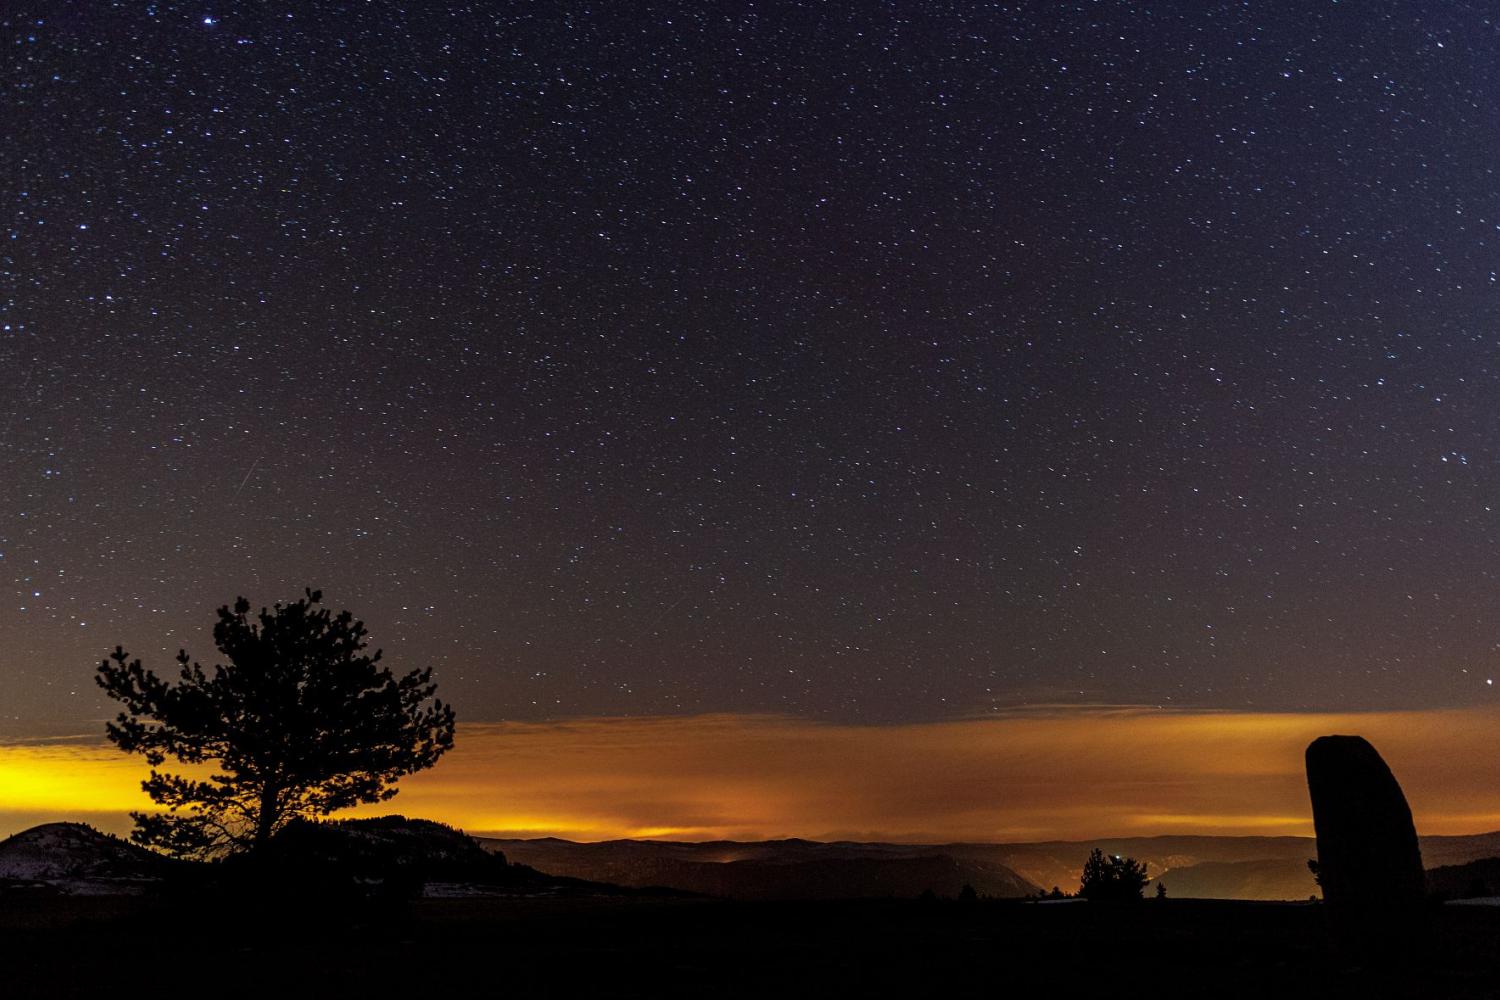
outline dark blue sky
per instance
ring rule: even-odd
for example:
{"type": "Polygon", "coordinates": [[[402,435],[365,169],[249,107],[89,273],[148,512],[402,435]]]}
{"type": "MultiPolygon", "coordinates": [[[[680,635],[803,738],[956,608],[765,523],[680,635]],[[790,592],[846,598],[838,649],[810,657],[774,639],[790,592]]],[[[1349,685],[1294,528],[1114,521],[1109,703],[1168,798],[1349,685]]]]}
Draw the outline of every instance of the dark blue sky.
{"type": "Polygon", "coordinates": [[[17,730],[104,715],[90,669],[117,642],[163,669],[179,644],[208,662],[213,608],[241,593],[262,604],[315,587],[365,619],[394,665],[431,665],[466,720],[704,711],[777,712],[854,721],[922,720],[1056,701],[1278,709],[1488,704],[1497,667],[1500,344],[1500,25],[1479,3],[865,4],[335,4],[50,4],[3,14],[9,140],[0,151],[7,220],[0,281],[0,725],[17,730]]]}

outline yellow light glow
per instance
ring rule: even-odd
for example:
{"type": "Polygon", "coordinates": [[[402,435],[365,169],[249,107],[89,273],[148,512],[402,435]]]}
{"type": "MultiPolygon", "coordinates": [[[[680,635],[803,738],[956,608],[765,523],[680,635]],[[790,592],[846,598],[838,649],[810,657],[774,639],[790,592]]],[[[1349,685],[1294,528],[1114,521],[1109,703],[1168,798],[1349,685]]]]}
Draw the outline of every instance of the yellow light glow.
{"type": "MultiPolygon", "coordinates": [[[[433,769],[405,779],[396,800],[352,812],[353,816],[398,812],[435,819],[475,832],[588,840],[635,838],[696,840],[789,837],[927,842],[1040,840],[1198,832],[1227,835],[1312,834],[1301,754],[1314,737],[1331,733],[1362,733],[1381,751],[1403,785],[1422,834],[1458,834],[1500,829],[1500,756],[1491,751],[1500,728],[1500,710],[1468,710],[1351,714],[1264,714],[1087,708],[1036,711],[995,718],[900,726],[844,726],[773,717],[716,716],[581,720],[551,724],[473,724],[460,726],[456,748],[433,769]]],[[[146,767],[100,743],[0,746],[0,833],[52,819],[87,819],[113,831],[127,830],[126,810],[150,808],[138,787],[146,767]]]]}
{"type": "Polygon", "coordinates": [[[130,758],[105,746],[53,745],[0,746],[0,809],[11,811],[62,812],[70,809],[94,812],[124,811],[149,808],[152,804],[139,787],[149,770],[139,758],[130,758]]]}

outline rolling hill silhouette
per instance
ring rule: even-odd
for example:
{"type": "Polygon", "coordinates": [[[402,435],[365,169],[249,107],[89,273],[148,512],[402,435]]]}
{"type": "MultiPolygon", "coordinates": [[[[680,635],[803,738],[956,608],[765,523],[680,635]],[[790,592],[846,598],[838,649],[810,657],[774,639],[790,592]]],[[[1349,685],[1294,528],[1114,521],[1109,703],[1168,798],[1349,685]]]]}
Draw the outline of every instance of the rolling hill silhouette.
{"type": "Polygon", "coordinates": [[[966,883],[981,895],[1013,899],[1037,893],[1039,886],[991,858],[956,855],[945,848],[910,849],[899,845],[816,842],[798,839],[750,843],[730,842],[687,843],[627,840],[588,845],[556,839],[529,841],[480,840],[490,850],[510,850],[513,845],[528,858],[570,874],[583,871],[595,873],[587,877],[629,886],[659,886],[697,893],[741,899],[811,899],[913,897],[929,889],[940,895],[956,896],[966,883]]]}
{"type": "Polygon", "coordinates": [[[1500,857],[1492,857],[1455,865],[1447,865],[1427,870],[1427,886],[1429,893],[1447,899],[1495,898],[1500,896],[1500,857]]]}
{"type": "MultiPolygon", "coordinates": [[[[1098,841],[924,845],[799,840],[684,842],[622,840],[588,844],[556,839],[521,840],[474,837],[440,823],[391,815],[374,819],[295,824],[279,838],[274,854],[286,878],[309,891],[360,891],[435,896],[502,895],[609,895],[654,889],[741,899],[773,900],[914,897],[927,890],[953,897],[967,884],[984,897],[1020,898],[1054,886],[1073,891],[1084,860],[1094,846],[1146,862],[1151,879],[1164,882],[1173,898],[1305,899],[1318,892],[1305,863],[1317,853],[1312,838],[1222,837],[1103,838],[1098,841]]],[[[31,828],[0,843],[0,891],[80,895],[142,894],[164,885],[208,887],[205,866],[173,861],[79,823],[53,823],[31,828]]],[[[1500,832],[1468,836],[1421,838],[1431,890],[1449,897],[1471,894],[1477,884],[1500,890],[1500,832]]]]}
{"type": "Polygon", "coordinates": [[[0,842],[0,884],[11,890],[24,889],[74,895],[137,894],[150,885],[170,876],[177,868],[177,863],[123,840],[100,832],[82,823],[59,822],[40,825],[18,833],[0,842]]]}
{"type": "MultiPolygon", "coordinates": [[[[1093,847],[1146,862],[1151,879],[1164,881],[1172,896],[1233,899],[1306,899],[1319,891],[1305,863],[1317,853],[1312,837],[1264,837],[1163,836],[1012,844],[961,844],[925,845],[787,840],[756,842],[719,841],[698,843],[634,840],[582,843],[550,838],[530,840],[478,838],[488,849],[504,851],[511,859],[549,872],[631,886],[655,885],[738,898],[818,898],[916,894],[929,886],[942,895],[954,877],[985,895],[1017,898],[1051,886],[1074,891],[1084,862],[1093,847]]],[[[1468,836],[1422,838],[1423,855],[1429,867],[1500,856],[1500,832],[1468,836]]]]}
{"type": "Polygon", "coordinates": [[[636,890],[567,876],[555,876],[507,861],[503,854],[485,848],[459,830],[431,821],[390,816],[371,819],[292,824],[276,837],[266,858],[235,857],[217,865],[173,860],[80,823],[53,823],[31,828],[0,842],[0,893],[86,896],[155,894],[164,891],[215,892],[227,889],[347,896],[599,896],[639,894],[636,890]]]}

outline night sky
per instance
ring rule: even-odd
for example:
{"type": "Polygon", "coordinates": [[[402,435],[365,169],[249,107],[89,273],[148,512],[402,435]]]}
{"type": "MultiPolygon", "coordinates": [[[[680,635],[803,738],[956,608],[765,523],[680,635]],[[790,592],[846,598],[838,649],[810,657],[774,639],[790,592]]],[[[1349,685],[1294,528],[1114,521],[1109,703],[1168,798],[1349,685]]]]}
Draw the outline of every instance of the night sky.
{"type": "Polygon", "coordinates": [[[430,666],[464,721],[728,712],[881,723],[946,719],[1041,703],[1125,704],[1271,711],[1492,705],[1500,672],[1500,25],[1488,4],[1454,2],[661,4],[298,3],[61,3],[1,14],[6,126],[0,161],[0,732],[93,723],[113,711],[89,675],[116,642],[163,670],[180,644],[210,663],[213,609],[242,593],[258,604],[297,598],[308,584],[365,619],[393,667],[430,666]]]}

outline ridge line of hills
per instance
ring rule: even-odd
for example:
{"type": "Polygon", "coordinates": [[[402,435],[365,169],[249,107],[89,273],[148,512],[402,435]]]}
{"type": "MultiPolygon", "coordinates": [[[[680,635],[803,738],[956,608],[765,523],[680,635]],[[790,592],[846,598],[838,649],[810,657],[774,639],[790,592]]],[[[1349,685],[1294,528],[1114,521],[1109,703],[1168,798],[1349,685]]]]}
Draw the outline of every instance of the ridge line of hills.
{"type": "MultiPolygon", "coordinates": [[[[1185,835],[1010,843],[901,844],[800,839],[694,842],[626,839],[588,843],[555,838],[509,839],[469,835],[440,823],[394,816],[375,819],[334,821],[292,827],[276,847],[293,887],[314,891],[346,891],[352,884],[381,885],[410,894],[443,895],[633,894],[656,892],[748,899],[778,899],[915,897],[929,890],[940,896],[957,896],[964,885],[995,899],[1033,896],[1053,886],[1074,891],[1084,859],[1094,847],[1145,861],[1149,875],[1177,898],[1304,900],[1318,893],[1306,863],[1316,852],[1313,837],[1185,835]]],[[[0,842],[0,892],[24,891],[84,895],[144,893],[161,884],[201,884],[235,868],[174,861],[79,823],[51,823],[26,830],[0,842]]],[[[1500,831],[1481,834],[1420,838],[1431,890],[1444,896],[1486,895],[1492,886],[1500,891],[1500,831]]]]}
{"type": "MultiPolygon", "coordinates": [[[[883,879],[865,872],[866,894],[882,894],[883,887],[904,881],[894,871],[903,864],[917,876],[919,859],[928,865],[922,876],[938,879],[942,886],[959,879],[949,890],[933,885],[939,895],[955,894],[963,884],[971,884],[981,895],[1020,896],[1056,886],[1066,891],[1075,890],[1083,862],[1094,847],[1143,860],[1152,879],[1163,881],[1171,895],[1186,897],[1256,899],[1307,899],[1319,892],[1306,863],[1317,854],[1312,837],[1268,836],[1157,835],[1153,836],[1003,843],[898,844],[792,838],[767,841],[708,841],[618,840],[590,843],[551,838],[521,839],[478,837],[481,844],[543,870],[625,885],[667,885],[696,892],[752,898],[777,898],[819,890],[817,866],[840,865],[845,876],[854,877],[860,862],[867,870],[884,866],[883,879]]],[[[1482,834],[1420,838],[1424,859],[1429,869],[1451,867],[1500,856],[1500,830],[1482,834]]]]}

